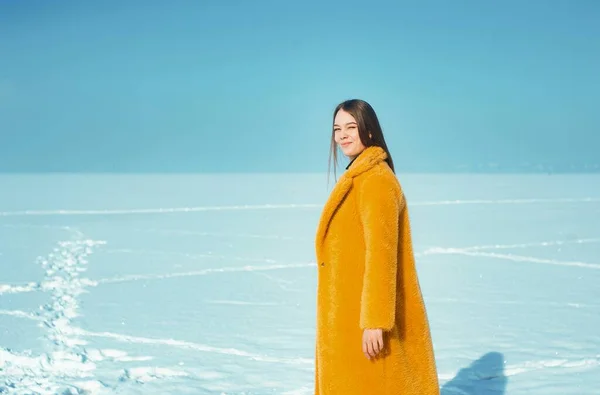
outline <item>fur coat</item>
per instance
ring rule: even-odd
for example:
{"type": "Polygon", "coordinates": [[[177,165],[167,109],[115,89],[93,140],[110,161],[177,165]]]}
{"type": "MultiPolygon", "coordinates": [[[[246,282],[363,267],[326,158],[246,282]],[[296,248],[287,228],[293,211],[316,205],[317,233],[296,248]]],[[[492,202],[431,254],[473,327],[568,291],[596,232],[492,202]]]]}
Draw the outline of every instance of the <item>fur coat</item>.
{"type": "Polygon", "coordinates": [[[367,147],[355,160],[337,182],[322,212],[316,235],[316,247],[318,278],[317,297],[317,317],[315,363],[315,395],[439,395],[439,386],[428,320],[420,288],[413,254],[408,211],[404,195],[396,176],[385,161],[386,153],[381,147],[367,147]],[[364,328],[382,328],[384,332],[384,352],[374,359],[368,360],[362,350],[362,334],[364,328]]]}

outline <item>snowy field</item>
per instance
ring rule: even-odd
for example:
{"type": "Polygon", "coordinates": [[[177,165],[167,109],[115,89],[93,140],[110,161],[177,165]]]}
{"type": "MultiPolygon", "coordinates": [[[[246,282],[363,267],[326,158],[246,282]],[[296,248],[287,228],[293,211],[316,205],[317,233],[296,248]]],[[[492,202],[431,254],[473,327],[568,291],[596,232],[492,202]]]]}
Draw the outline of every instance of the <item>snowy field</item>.
{"type": "MultiPolygon", "coordinates": [[[[80,393],[159,394],[312,394],[316,269],[314,263],[313,238],[321,208],[329,192],[325,175],[239,175],[47,175],[1,175],[0,183],[0,392],[30,394],[80,393]]],[[[399,176],[409,200],[420,277],[430,320],[443,395],[504,394],[577,395],[600,394],[600,175],[425,175],[411,174],[399,176]]]]}

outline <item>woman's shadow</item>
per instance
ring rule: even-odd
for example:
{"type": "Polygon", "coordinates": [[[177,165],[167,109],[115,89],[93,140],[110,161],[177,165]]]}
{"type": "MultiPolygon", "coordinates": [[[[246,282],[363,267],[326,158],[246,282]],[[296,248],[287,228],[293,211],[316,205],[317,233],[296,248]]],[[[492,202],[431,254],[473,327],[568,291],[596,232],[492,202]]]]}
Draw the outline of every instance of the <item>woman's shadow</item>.
{"type": "Polygon", "coordinates": [[[496,352],[489,352],[468,366],[460,370],[454,378],[443,385],[441,389],[441,395],[504,395],[506,390],[507,378],[504,373],[504,359],[503,354],[496,352]]]}

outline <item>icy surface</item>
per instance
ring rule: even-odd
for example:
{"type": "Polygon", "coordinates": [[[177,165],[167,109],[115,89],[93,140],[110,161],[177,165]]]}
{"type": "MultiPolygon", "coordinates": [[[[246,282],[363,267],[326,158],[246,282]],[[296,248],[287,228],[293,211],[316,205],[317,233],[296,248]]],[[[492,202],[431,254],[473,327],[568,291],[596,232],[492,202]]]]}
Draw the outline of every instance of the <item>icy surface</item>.
{"type": "MultiPolygon", "coordinates": [[[[127,176],[107,175],[2,175],[0,205],[0,392],[23,394],[186,393],[195,394],[312,394],[316,273],[313,239],[320,210],[327,196],[326,175],[282,175],[127,176]]],[[[550,394],[596,394],[600,383],[600,175],[399,175],[409,200],[419,274],[431,323],[442,394],[550,394]]]]}

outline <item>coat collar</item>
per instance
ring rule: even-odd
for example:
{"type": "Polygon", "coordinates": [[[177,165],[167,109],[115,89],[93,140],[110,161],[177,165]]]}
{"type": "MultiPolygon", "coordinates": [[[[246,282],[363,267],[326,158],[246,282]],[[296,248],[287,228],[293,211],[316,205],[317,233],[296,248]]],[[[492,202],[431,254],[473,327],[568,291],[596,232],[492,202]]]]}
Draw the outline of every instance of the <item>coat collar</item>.
{"type": "Polygon", "coordinates": [[[336,210],[352,187],[353,179],[357,176],[369,170],[387,158],[387,154],[381,147],[375,146],[370,146],[365,149],[350,165],[347,170],[340,178],[333,189],[325,205],[320,218],[317,230],[316,239],[316,245],[318,254],[321,245],[326,234],[330,221],[336,210]]]}

